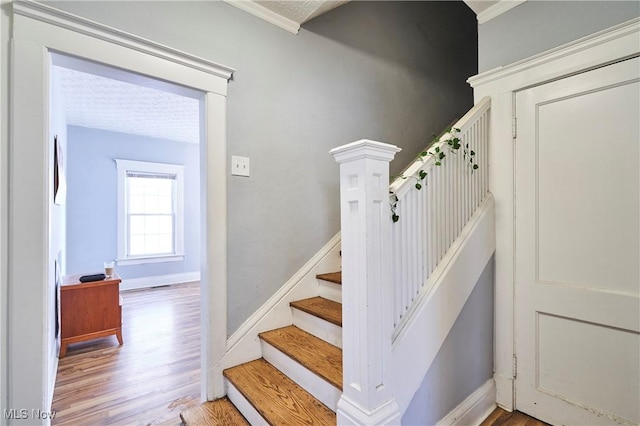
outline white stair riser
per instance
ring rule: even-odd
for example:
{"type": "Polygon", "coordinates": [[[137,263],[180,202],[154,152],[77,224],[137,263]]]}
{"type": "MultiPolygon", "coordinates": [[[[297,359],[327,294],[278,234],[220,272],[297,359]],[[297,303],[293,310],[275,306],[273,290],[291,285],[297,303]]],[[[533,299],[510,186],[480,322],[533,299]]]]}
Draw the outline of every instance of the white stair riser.
{"type": "Polygon", "coordinates": [[[293,325],[337,347],[342,348],[342,327],[336,325],[317,317],[292,307],[293,319],[293,325]]]}
{"type": "Polygon", "coordinates": [[[265,341],[261,341],[263,358],[271,364],[329,408],[335,412],[341,393],[341,390],[337,388],[299,363],[288,356],[265,341]]]}
{"type": "Polygon", "coordinates": [[[254,407],[242,394],[226,377],[224,380],[227,391],[227,396],[229,399],[252,426],[268,425],[268,423],[258,412],[254,407]]]}
{"type": "Polygon", "coordinates": [[[319,296],[320,296],[326,299],[331,300],[338,303],[342,303],[342,285],[322,280],[318,280],[319,282],[319,296]]]}

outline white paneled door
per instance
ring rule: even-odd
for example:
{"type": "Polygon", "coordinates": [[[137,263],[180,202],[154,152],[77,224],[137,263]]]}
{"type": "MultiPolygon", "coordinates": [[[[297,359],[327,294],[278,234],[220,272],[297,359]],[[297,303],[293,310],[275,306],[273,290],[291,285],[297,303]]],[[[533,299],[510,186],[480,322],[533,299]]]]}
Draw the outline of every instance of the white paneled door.
{"type": "Polygon", "coordinates": [[[515,396],[517,409],[552,424],[567,425],[640,424],[640,58],[633,58],[516,93],[517,136],[515,143],[516,206],[515,341],[517,362],[515,396]]]}

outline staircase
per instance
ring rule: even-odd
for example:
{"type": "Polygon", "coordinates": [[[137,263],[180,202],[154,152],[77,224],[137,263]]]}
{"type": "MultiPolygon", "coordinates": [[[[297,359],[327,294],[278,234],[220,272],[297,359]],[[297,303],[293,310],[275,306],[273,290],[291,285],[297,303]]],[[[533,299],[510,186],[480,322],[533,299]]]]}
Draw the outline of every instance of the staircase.
{"type": "Polygon", "coordinates": [[[341,271],[318,275],[319,296],[291,302],[293,325],[259,333],[262,351],[262,358],[227,369],[223,372],[228,397],[205,403],[181,412],[181,419],[186,426],[199,425],[241,425],[245,424],[298,425],[304,424],[321,425],[336,425],[336,405],[342,392],[342,336],[341,271]]]}
{"type": "Polygon", "coordinates": [[[227,340],[226,353],[213,365],[213,395],[227,396],[183,412],[181,416],[185,425],[247,424],[294,425],[304,424],[323,425],[399,425],[444,342],[495,250],[494,203],[489,190],[488,142],[489,138],[490,98],[484,98],[454,125],[455,131],[447,132],[405,169],[401,177],[389,185],[389,163],[400,148],[375,141],[361,140],[335,148],[330,153],[340,165],[341,231],[227,340]],[[316,274],[340,268],[341,272],[316,274]],[[346,285],[341,289],[343,274],[346,285]]]}

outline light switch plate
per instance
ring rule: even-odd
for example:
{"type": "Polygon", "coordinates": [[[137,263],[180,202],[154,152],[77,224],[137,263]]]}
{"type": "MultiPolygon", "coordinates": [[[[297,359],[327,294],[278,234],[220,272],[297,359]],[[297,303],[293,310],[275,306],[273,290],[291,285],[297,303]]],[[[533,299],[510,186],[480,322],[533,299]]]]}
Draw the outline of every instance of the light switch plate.
{"type": "Polygon", "coordinates": [[[250,159],[247,157],[235,156],[231,156],[231,174],[237,176],[243,176],[250,177],[250,159]]]}

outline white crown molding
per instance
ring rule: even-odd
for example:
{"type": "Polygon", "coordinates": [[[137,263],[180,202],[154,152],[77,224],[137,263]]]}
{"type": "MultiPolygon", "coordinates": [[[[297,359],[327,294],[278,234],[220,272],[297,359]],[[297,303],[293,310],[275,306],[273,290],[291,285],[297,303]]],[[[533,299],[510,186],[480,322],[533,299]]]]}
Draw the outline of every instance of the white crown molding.
{"type": "Polygon", "coordinates": [[[281,28],[294,34],[298,34],[300,28],[300,24],[294,21],[276,13],[268,9],[256,2],[251,0],[222,0],[227,3],[281,28]]]}
{"type": "Polygon", "coordinates": [[[479,24],[483,24],[496,17],[514,8],[527,1],[528,0],[500,0],[499,2],[493,5],[488,8],[477,14],[477,20],[479,24]]]}
{"type": "Polygon", "coordinates": [[[32,0],[13,0],[13,10],[16,14],[67,29],[102,40],[135,50],[197,70],[229,80],[235,71],[235,69],[189,54],[132,34],[87,19],[32,0]]]}

